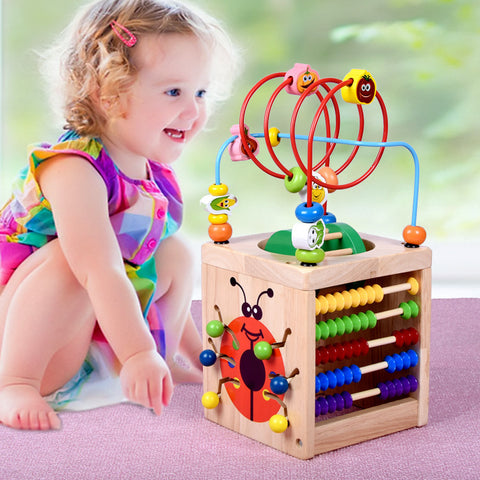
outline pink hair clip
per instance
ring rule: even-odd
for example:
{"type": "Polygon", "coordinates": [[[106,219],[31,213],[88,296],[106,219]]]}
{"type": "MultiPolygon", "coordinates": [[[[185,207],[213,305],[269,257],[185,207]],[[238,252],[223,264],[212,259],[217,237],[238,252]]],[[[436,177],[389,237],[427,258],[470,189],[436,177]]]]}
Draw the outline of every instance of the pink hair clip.
{"type": "Polygon", "coordinates": [[[119,23],[114,19],[110,24],[111,28],[120,40],[128,47],[132,47],[136,44],[137,40],[136,36],[125,27],[119,23]],[[123,31],[128,37],[123,36],[123,31]]]}

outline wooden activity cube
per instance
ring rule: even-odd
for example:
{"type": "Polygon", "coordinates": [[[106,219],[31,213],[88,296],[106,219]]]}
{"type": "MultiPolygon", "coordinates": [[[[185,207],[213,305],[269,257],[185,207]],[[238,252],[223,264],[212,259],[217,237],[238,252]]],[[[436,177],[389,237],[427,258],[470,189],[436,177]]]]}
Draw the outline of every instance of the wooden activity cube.
{"type": "Polygon", "coordinates": [[[430,318],[431,306],[431,250],[425,247],[407,248],[399,241],[361,234],[368,251],[355,255],[326,257],[324,261],[315,267],[300,266],[294,257],[270,253],[262,249],[269,234],[232,238],[228,245],[208,243],[202,247],[202,308],[204,347],[226,355],[235,361],[235,365],[220,356],[214,365],[204,368],[204,391],[220,392],[220,401],[217,407],[204,410],[207,419],[296,457],[306,459],[318,454],[409,428],[426,424],[428,415],[430,318]],[[362,374],[360,381],[316,394],[316,376],[321,372],[333,371],[356,364],[360,366],[375,365],[386,357],[412,348],[418,356],[418,365],[403,372],[388,373],[383,369],[362,374]],[[378,383],[412,375],[418,380],[418,388],[412,393],[383,401],[377,394],[354,402],[352,407],[344,411],[315,417],[315,398],[347,391],[352,394],[371,390],[374,394],[378,383]],[[316,365],[317,348],[363,338],[367,340],[392,337],[392,332],[415,327],[419,334],[416,345],[400,347],[393,343],[370,348],[366,355],[316,365]],[[375,284],[380,285],[386,292],[381,301],[339,310],[316,314],[316,297],[350,290],[375,284]],[[372,328],[316,341],[316,324],[369,310],[384,317],[372,328]],[[294,370],[286,393],[278,396],[284,406],[268,395],[271,372],[289,377],[294,370]],[[253,357],[253,347],[258,341],[281,342],[286,334],[284,347],[274,348],[271,358],[263,361],[253,357]],[[219,319],[234,331],[238,344],[233,349],[233,337],[226,331],[221,337],[213,338],[206,334],[207,323],[219,319]],[[268,420],[274,413],[288,417],[288,428],[282,433],[273,433],[268,420]],[[419,306],[418,316],[405,319],[397,312],[399,305],[411,300],[419,306]],[[412,296],[405,285],[412,276],[419,283],[419,291],[412,296]],[[219,380],[226,377],[228,382],[219,384],[219,380]]]}

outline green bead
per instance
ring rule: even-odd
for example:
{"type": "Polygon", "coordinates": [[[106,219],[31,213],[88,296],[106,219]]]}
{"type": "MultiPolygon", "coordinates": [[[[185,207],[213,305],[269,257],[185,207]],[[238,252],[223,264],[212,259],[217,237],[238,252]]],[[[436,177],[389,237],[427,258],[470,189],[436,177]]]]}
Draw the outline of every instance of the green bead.
{"type": "Polygon", "coordinates": [[[320,248],[315,248],[317,249],[311,250],[297,249],[295,253],[297,260],[303,263],[312,264],[316,264],[322,262],[325,256],[324,250],[320,248]]]}
{"type": "Polygon", "coordinates": [[[208,323],[206,327],[206,331],[208,335],[215,338],[221,336],[224,332],[224,326],[222,322],[218,320],[213,320],[209,322],[208,323]]]}
{"type": "Polygon", "coordinates": [[[353,331],[356,332],[360,331],[361,327],[361,322],[359,316],[355,314],[352,314],[350,317],[352,321],[353,325],[353,331]]]}
{"type": "Polygon", "coordinates": [[[375,328],[377,321],[376,315],[370,310],[369,309],[366,313],[369,323],[369,328],[375,328]]]}
{"type": "Polygon", "coordinates": [[[369,321],[367,315],[363,312],[359,312],[358,317],[360,318],[361,326],[361,330],[365,330],[368,329],[369,321]]]}
{"type": "Polygon", "coordinates": [[[321,328],[319,324],[316,324],[315,329],[315,339],[317,343],[321,338],[321,328]]]}
{"type": "Polygon", "coordinates": [[[321,339],[326,340],[329,336],[329,328],[325,321],[322,321],[317,324],[320,328],[321,334],[321,339]]]}
{"type": "Polygon", "coordinates": [[[337,326],[334,320],[330,319],[326,322],[329,329],[329,336],[331,337],[335,337],[337,334],[337,326]]]}
{"type": "Polygon", "coordinates": [[[414,318],[418,316],[419,312],[420,311],[419,306],[415,301],[411,300],[410,300],[407,302],[410,307],[411,311],[411,314],[414,318]]]}
{"type": "Polygon", "coordinates": [[[337,328],[337,335],[339,336],[344,335],[345,331],[345,324],[342,318],[341,319],[340,317],[335,319],[335,323],[337,328]]]}
{"type": "Polygon", "coordinates": [[[305,185],[307,180],[307,176],[299,166],[296,166],[289,170],[292,174],[292,178],[286,175],[284,181],[286,189],[291,193],[295,193],[300,192],[305,185]]]}
{"type": "Polygon", "coordinates": [[[406,319],[410,319],[412,315],[412,312],[410,307],[407,303],[403,302],[402,302],[399,307],[403,310],[403,315],[402,313],[401,318],[406,319]]]}
{"type": "Polygon", "coordinates": [[[272,347],[268,342],[264,341],[261,341],[254,345],[254,353],[257,358],[261,360],[268,360],[271,356],[273,351],[272,347]]]}
{"type": "Polygon", "coordinates": [[[343,316],[342,320],[343,320],[345,327],[345,334],[349,334],[353,332],[353,324],[352,319],[348,316],[343,316]]]}

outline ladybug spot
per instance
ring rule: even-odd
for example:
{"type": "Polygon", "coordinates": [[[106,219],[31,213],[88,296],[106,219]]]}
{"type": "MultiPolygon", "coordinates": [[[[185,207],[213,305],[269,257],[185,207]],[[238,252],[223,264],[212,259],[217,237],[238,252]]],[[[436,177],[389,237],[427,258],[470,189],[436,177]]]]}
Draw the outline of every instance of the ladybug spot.
{"type": "Polygon", "coordinates": [[[250,391],[258,391],[262,389],[265,383],[266,373],[263,361],[259,360],[254,354],[253,350],[247,349],[242,355],[240,361],[240,369],[242,380],[250,391]]]}

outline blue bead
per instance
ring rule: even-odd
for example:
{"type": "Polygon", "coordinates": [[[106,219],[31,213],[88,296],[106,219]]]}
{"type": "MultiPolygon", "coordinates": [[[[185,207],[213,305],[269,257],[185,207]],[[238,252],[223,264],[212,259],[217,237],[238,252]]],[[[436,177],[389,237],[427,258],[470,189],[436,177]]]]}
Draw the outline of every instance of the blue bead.
{"type": "Polygon", "coordinates": [[[336,378],[337,379],[336,386],[339,387],[343,386],[345,383],[345,376],[342,371],[338,368],[337,367],[334,371],[336,378]]]}
{"type": "Polygon", "coordinates": [[[337,378],[333,371],[327,371],[326,374],[327,377],[329,382],[328,388],[336,388],[337,384],[337,378]]]}
{"type": "Polygon", "coordinates": [[[404,363],[402,357],[398,354],[396,353],[392,355],[396,365],[396,371],[400,371],[404,369],[405,368],[404,363]]]}
{"type": "Polygon", "coordinates": [[[362,375],[360,369],[357,365],[354,364],[350,366],[353,376],[353,382],[358,383],[361,379],[362,375]]]}
{"type": "Polygon", "coordinates": [[[200,353],[199,358],[200,362],[203,366],[208,367],[214,365],[216,361],[217,357],[217,356],[213,350],[207,349],[200,353]]]}
{"type": "Polygon", "coordinates": [[[386,371],[390,373],[394,373],[396,370],[396,364],[392,356],[388,355],[387,355],[384,360],[388,365],[386,369],[386,371]]]}
{"type": "Polygon", "coordinates": [[[413,350],[411,349],[407,351],[407,353],[409,356],[411,360],[411,367],[415,367],[418,363],[419,359],[417,353],[413,350]]]}
{"type": "Polygon", "coordinates": [[[400,354],[403,364],[403,369],[407,369],[410,368],[411,364],[411,359],[407,352],[401,352],[400,354]]]}
{"type": "Polygon", "coordinates": [[[342,367],[342,369],[344,376],[345,380],[344,384],[347,385],[351,384],[353,380],[353,375],[352,370],[347,366],[342,367]]]}
{"type": "Polygon", "coordinates": [[[273,378],[272,378],[270,382],[270,387],[272,392],[278,395],[284,394],[288,389],[289,388],[289,384],[286,378],[282,376],[277,376],[273,378]]]}
{"type": "Polygon", "coordinates": [[[322,218],[325,224],[332,223],[336,223],[337,221],[335,215],[330,212],[327,212],[322,218]]]}
{"type": "Polygon", "coordinates": [[[318,375],[315,378],[315,392],[316,394],[320,392],[321,390],[321,381],[318,375]]]}
{"type": "Polygon", "coordinates": [[[323,215],[324,211],[322,206],[317,202],[312,202],[312,206],[308,207],[306,203],[302,203],[297,206],[295,210],[295,215],[297,219],[301,222],[306,223],[314,223],[321,219],[323,215]]]}

